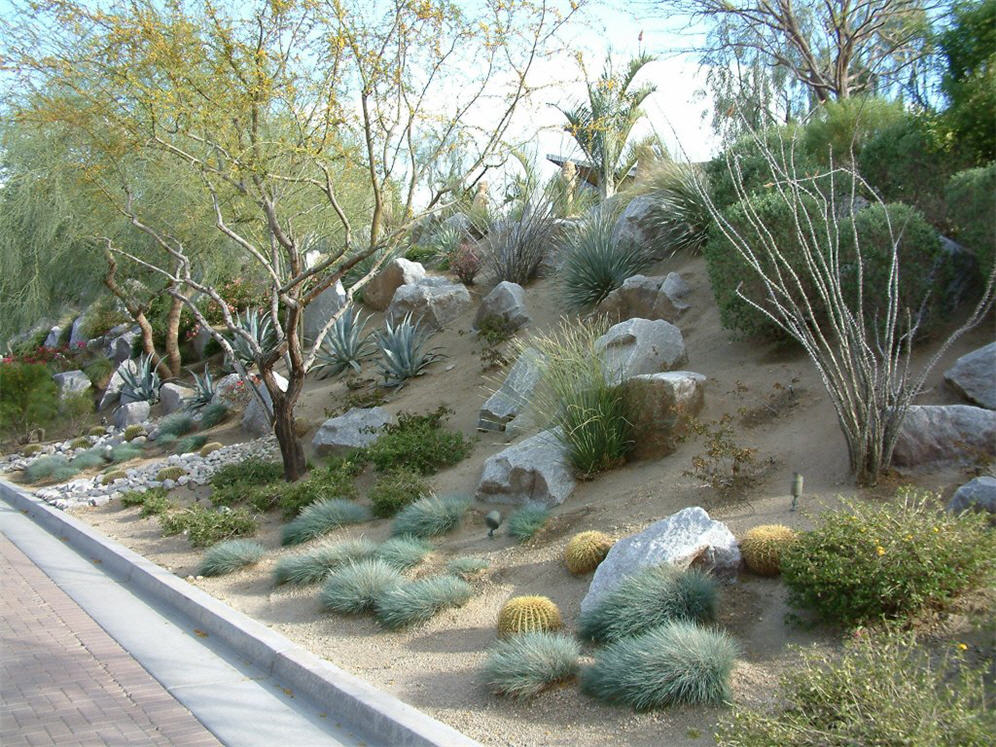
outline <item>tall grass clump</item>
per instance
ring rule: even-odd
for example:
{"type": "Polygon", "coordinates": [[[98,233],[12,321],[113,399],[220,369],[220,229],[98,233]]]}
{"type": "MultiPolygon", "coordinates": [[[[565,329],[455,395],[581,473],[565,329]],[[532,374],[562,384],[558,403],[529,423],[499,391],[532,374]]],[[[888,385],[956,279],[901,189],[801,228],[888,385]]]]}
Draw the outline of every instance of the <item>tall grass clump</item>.
{"type": "Polygon", "coordinates": [[[458,556],[447,562],[446,569],[447,572],[468,581],[479,577],[489,566],[487,559],[471,556],[458,556]]]}
{"type": "Polygon", "coordinates": [[[646,248],[635,243],[614,241],[613,232],[617,216],[616,211],[604,208],[597,211],[582,223],[566,232],[560,242],[562,261],[560,272],[564,300],[571,311],[584,311],[595,307],[614,290],[620,287],[627,278],[637,274],[651,263],[652,258],[646,248]]]}
{"type": "Polygon", "coordinates": [[[555,239],[557,227],[552,214],[552,204],[546,200],[537,200],[532,204],[526,205],[517,218],[512,217],[493,223],[489,228],[483,242],[485,259],[497,281],[508,281],[526,285],[536,277],[555,239]]]}
{"type": "Polygon", "coordinates": [[[425,540],[409,535],[404,535],[390,538],[377,547],[373,553],[374,557],[382,560],[400,571],[406,570],[418,565],[433,549],[432,544],[425,540]]]}
{"type": "Polygon", "coordinates": [[[52,477],[57,470],[63,470],[69,466],[69,462],[65,457],[59,456],[43,456],[35,460],[24,469],[23,473],[25,482],[33,484],[52,477]]]}
{"type": "Polygon", "coordinates": [[[462,606],[473,594],[471,586],[464,580],[448,575],[441,575],[424,578],[390,588],[377,597],[375,604],[375,614],[379,623],[388,629],[396,629],[427,621],[443,609],[462,606]]]}
{"type": "Polygon", "coordinates": [[[580,650],[577,641],[563,634],[544,632],[534,632],[521,634],[499,642],[492,648],[484,665],[483,680],[490,691],[496,694],[521,699],[532,697],[554,684],[572,679],[577,675],[580,650]]]}
{"type": "Polygon", "coordinates": [[[218,543],[207,550],[200,564],[198,574],[206,576],[217,576],[229,574],[244,567],[258,563],[265,553],[265,547],[256,541],[241,539],[235,539],[218,543]]]}
{"type": "Polygon", "coordinates": [[[778,693],[779,709],[768,711],[735,706],[731,716],[720,723],[716,739],[721,747],[761,747],[785,744],[806,746],[839,745],[952,745],[982,747],[992,744],[992,736],[996,729],[996,713],[987,702],[986,667],[968,663],[955,645],[940,654],[930,651],[908,634],[891,633],[865,636],[848,644],[842,654],[810,651],[782,677],[778,693]]]}
{"type": "Polygon", "coordinates": [[[196,425],[192,416],[185,413],[173,413],[163,418],[158,427],[160,434],[171,434],[180,437],[185,435],[196,429],[196,425]]]}
{"type": "Polygon", "coordinates": [[[849,626],[894,619],[907,619],[925,610],[942,608],[961,592],[991,584],[996,538],[983,514],[969,513],[956,516],[939,509],[940,496],[906,487],[900,490],[896,502],[870,505],[845,500],[842,509],[821,514],[814,530],[802,534],[782,553],[781,568],[791,604],[816,611],[827,620],[849,626]]]}
{"type": "Polygon", "coordinates": [[[78,454],[71,460],[70,465],[81,470],[90,469],[103,466],[105,462],[100,449],[90,449],[82,453],[78,454]]]}
{"type": "Polygon", "coordinates": [[[610,644],[597,654],[595,663],[582,673],[582,687],[585,692],[601,700],[628,705],[638,711],[678,704],[719,704],[730,699],[729,679],[737,654],[737,645],[725,634],[697,627],[693,622],[673,621],[636,636],[624,638],[610,644]]]}
{"type": "Polygon", "coordinates": [[[507,524],[507,530],[508,534],[519,541],[524,542],[534,536],[546,523],[550,516],[550,509],[545,505],[538,502],[528,502],[509,517],[507,524]]]}
{"type": "Polygon", "coordinates": [[[350,501],[341,499],[327,499],[310,504],[303,509],[297,518],[285,525],[282,532],[282,545],[299,544],[327,533],[345,525],[361,523],[372,518],[368,508],[350,501]]]}
{"type": "Polygon", "coordinates": [[[358,614],[373,609],[376,601],[381,595],[403,583],[404,579],[397,570],[382,560],[374,559],[365,559],[345,565],[331,572],[325,582],[319,596],[322,606],[332,611],[347,614],[358,614]]]}
{"type": "Polygon", "coordinates": [[[392,526],[392,534],[396,536],[408,535],[425,538],[444,534],[456,528],[470,504],[470,500],[462,496],[449,496],[445,497],[429,496],[409,505],[397,515],[392,526]]]}
{"type": "Polygon", "coordinates": [[[657,163],[640,187],[653,197],[653,204],[642,227],[651,234],[653,255],[659,257],[669,256],[681,252],[696,254],[701,252],[708,238],[710,227],[713,221],[705,197],[708,192],[707,176],[700,167],[693,164],[670,161],[657,163]]]}
{"type": "Polygon", "coordinates": [[[138,458],[142,456],[142,451],[139,447],[126,443],[122,443],[113,447],[111,454],[111,461],[116,464],[122,463],[128,461],[138,458]]]}
{"type": "Polygon", "coordinates": [[[606,377],[602,358],[594,343],[608,328],[604,318],[580,323],[563,323],[557,331],[529,339],[529,345],[540,353],[541,379],[532,396],[532,405],[542,420],[555,428],[555,432],[567,448],[569,458],[578,475],[585,478],[620,465],[634,448],[633,428],[627,400],[619,387],[614,387],[606,377]]]}
{"type": "Polygon", "coordinates": [[[200,450],[206,444],[208,440],[207,436],[203,435],[192,435],[181,438],[174,443],[174,451],[178,454],[184,454],[200,450]]]}
{"type": "Polygon", "coordinates": [[[711,621],[715,617],[717,592],[716,583],[711,577],[697,570],[679,571],[669,564],[645,569],[625,579],[603,597],[597,605],[581,615],[578,624],[580,637],[601,642],[614,641],[641,633],[649,629],[675,620],[697,622],[711,621]]]}
{"type": "Polygon", "coordinates": [[[229,412],[227,407],[224,403],[218,402],[219,403],[210,404],[203,408],[200,415],[200,424],[201,428],[206,429],[211,428],[225,420],[229,412]]]}
{"type": "Polygon", "coordinates": [[[274,580],[277,585],[286,583],[298,585],[317,583],[321,581],[332,571],[345,565],[370,558],[378,547],[372,541],[360,538],[325,544],[316,547],[305,553],[279,558],[274,570],[274,580]]]}

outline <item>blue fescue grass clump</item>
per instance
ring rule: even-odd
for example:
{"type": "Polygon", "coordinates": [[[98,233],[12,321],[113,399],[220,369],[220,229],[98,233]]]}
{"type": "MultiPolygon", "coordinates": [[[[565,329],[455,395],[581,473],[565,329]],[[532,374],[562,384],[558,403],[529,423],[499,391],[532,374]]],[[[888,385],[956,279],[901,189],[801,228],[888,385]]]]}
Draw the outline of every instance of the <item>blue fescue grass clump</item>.
{"type": "Polygon", "coordinates": [[[327,533],[344,525],[355,524],[370,520],[372,516],[369,508],[344,499],[326,499],[311,504],[305,507],[296,518],[283,527],[282,540],[283,545],[299,544],[327,533]]]}
{"type": "Polygon", "coordinates": [[[396,515],[392,528],[392,534],[396,536],[409,535],[417,537],[430,537],[443,534],[455,528],[470,505],[469,499],[462,496],[449,496],[445,497],[429,496],[409,505],[396,515]]]}
{"type": "Polygon", "coordinates": [[[193,435],[184,437],[175,442],[174,451],[179,454],[183,454],[200,450],[207,442],[208,438],[204,435],[193,435]]]}
{"type": "Polygon", "coordinates": [[[201,562],[198,574],[206,576],[218,576],[228,574],[247,566],[256,564],[264,556],[265,548],[259,542],[243,539],[235,539],[218,543],[207,550],[201,562]]]}
{"type": "Polygon", "coordinates": [[[68,461],[65,457],[59,456],[43,456],[35,460],[25,468],[23,473],[25,481],[32,484],[51,477],[55,471],[64,468],[68,466],[68,461]]]}
{"type": "Polygon", "coordinates": [[[171,434],[180,437],[192,432],[196,428],[194,420],[191,415],[184,413],[173,413],[163,418],[160,422],[158,427],[160,435],[171,434]]]}
{"type": "Polygon", "coordinates": [[[163,450],[166,450],[170,448],[179,441],[179,437],[173,434],[159,434],[154,443],[163,450]]]}
{"type": "Polygon", "coordinates": [[[79,474],[80,470],[77,466],[70,464],[55,469],[50,476],[50,479],[54,482],[61,483],[69,480],[79,474]]]}
{"type": "Polygon", "coordinates": [[[451,559],[446,566],[447,572],[468,581],[473,579],[480,575],[489,566],[489,562],[485,559],[471,556],[459,556],[451,559]]]}
{"type": "Polygon", "coordinates": [[[508,534],[519,541],[524,542],[532,537],[543,527],[550,517],[550,509],[540,502],[528,502],[509,517],[507,524],[507,530],[508,534]]]}
{"type": "Polygon", "coordinates": [[[274,580],[276,584],[285,584],[305,585],[321,582],[330,572],[347,564],[366,559],[372,556],[377,547],[372,541],[360,538],[320,545],[305,553],[279,558],[274,570],[274,580]]]}
{"type": "Polygon", "coordinates": [[[484,683],[493,693],[519,699],[532,697],[551,685],[574,678],[578,671],[579,645],[576,640],[564,634],[545,632],[533,632],[520,634],[498,642],[491,650],[484,666],[483,675],[484,683]]]}
{"type": "Polygon", "coordinates": [[[597,656],[594,664],[582,673],[582,688],[586,693],[603,700],[627,705],[639,711],[677,704],[719,704],[730,699],[729,678],[738,652],[735,642],[726,634],[705,629],[686,621],[673,621],[636,636],[624,638],[608,645],[597,656]]]}
{"type": "Polygon", "coordinates": [[[374,552],[375,557],[384,561],[401,572],[416,566],[433,550],[432,544],[423,539],[409,535],[393,537],[379,545],[374,552]]]}
{"type": "Polygon", "coordinates": [[[380,624],[389,629],[396,629],[427,621],[443,609],[461,606],[469,599],[473,592],[471,586],[463,580],[450,575],[428,577],[393,587],[377,597],[375,604],[376,617],[380,624]]]}
{"type": "Polygon", "coordinates": [[[202,429],[210,428],[222,422],[228,415],[228,408],[221,402],[209,405],[201,411],[200,420],[200,425],[202,429]]]}
{"type": "Polygon", "coordinates": [[[103,466],[105,463],[100,449],[89,449],[77,455],[71,460],[70,465],[79,469],[89,469],[103,466]]]}
{"type": "Polygon", "coordinates": [[[140,448],[129,443],[122,443],[113,447],[111,454],[111,461],[116,464],[132,460],[142,456],[142,452],[140,448]]]}
{"type": "Polygon", "coordinates": [[[404,579],[398,571],[384,561],[376,559],[369,559],[350,563],[330,572],[318,597],[326,609],[336,612],[348,614],[357,614],[373,609],[377,598],[389,590],[403,583],[404,579]]]}
{"type": "Polygon", "coordinates": [[[603,597],[596,606],[581,614],[578,623],[579,636],[598,642],[614,641],[641,633],[649,629],[671,621],[707,622],[715,618],[717,591],[715,579],[697,570],[680,571],[671,566],[664,565],[645,569],[625,579],[603,597]]]}

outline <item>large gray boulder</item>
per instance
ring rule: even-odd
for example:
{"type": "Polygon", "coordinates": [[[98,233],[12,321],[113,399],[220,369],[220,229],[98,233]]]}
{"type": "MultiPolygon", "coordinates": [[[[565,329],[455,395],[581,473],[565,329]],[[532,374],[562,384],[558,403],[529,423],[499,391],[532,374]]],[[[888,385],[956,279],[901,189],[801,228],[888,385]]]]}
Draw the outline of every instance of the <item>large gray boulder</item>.
{"type": "Polygon", "coordinates": [[[893,464],[898,467],[914,468],[925,467],[936,467],[974,462],[981,456],[996,456],[996,411],[965,405],[944,406],[912,406],[901,424],[893,455],[893,464]]]}
{"type": "Polygon", "coordinates": [[[46,347],[52,348],[57,347],[63,331],[63,327],[58,325],[52,327],[47,335],[43,344],[46,347]]]}
{"type": "Polygon", "coordinates": [[[612,291],[597,307],[597,312],[617,321],[634,318],[661,319],[671,322],[675,321],[689,306],[677,296],[671,296],[665,288],[676,288],[677,282],[666,283],[667,279],[677,273],[672,273],[667,276],[652,276],[636,275],[626,279],[620,287],[612,291]]]}
{"type": "Polygon", "coordinates": [[[119,365],[112,376],[103,394],[98,407],[99,410],[104,410],[117,403],[121,397],[121,390],[124,384],[124,379],[121,373],[126,370],[136,374],[138,373],[138,362],[135,360],[126,360],[119,365]]]}
{"type": "Polygon", "coordinates": [[[80,343],[86,343],[86,337],[84,333],[84,327],[86,323],[86,315],[82,314],[75,319],[72,325],[69,343],[70,347],[76,347],[80,343]]]}
{"type": "Polygon", "coordinates": [[[376,440],[385,426],[396,423],[396,418],[383,408],[375,407],[372,408],[353,408],[344,414],[325,421],[315,434],[312,444],[318,454],[340,453],[368,446],[376,440]]]}
{"type": "Polygon", "coordinates": [[[490,457],[486,460],[476,492],[477,499],[486,502],[524,504],[528,502],[539,502],[550,506],[562,504],[576,487],[566,448],[556,430],[548,430],[539,433],[490,457]]]}
{"type": "Polygon", "coordinates": [[[651,525],[639,533],[617,541],[596,570],[588,591],[581,603],[581,612],[586,613],[597,605],[603,597],[625,579],[643,569],[667,564],[682,569],[694,567],[722,576],[734,576],[741,565],[741,556],[736,539],[726,525],[710,518],[702,507],[689,507],[651,525]]]}
{"type": "Polygon", "coordinates": [[[148,420],[150,411],[150,404],[146,401],[135,401],[120,405],[114,412],[113,420],[115,427],[122,429],[127,428],[129,425],[140,424],[148,420]]]}
{"type": "Polygon", "coordinates": [[[533,392],[542,375],[542,355],[535,348],[526,348],[511,368],[501,386],[485,401],[479,413],[478,431],[504,431],[508,423],[517,417],[526,407],[533,392]]]}
{"type": "MultiPolygon", "coordinates": [[[[651,214],[658,200],[653,195],[642,195],[631,200],[627,207],[617,220],[613,228],[612,240],[615,245],[633,244],[648,251],[654,247],[657,231],[651,218],[651,214]]],[[[665,255],[659,251],[650,255],[655,259],[662,259],[665,255]]]]}
{"type": "Polygon", "coordinates": [[[613,384],[618,384],[635,375],[661,372],[675,369],[687,363],[687,355],[682,335],[678,328],[666,321],[634,318],[615,325],[595,341],[596,350],[602,354],[607,379],[613,384]]]}
{"type": "Polygon", "coordinates": [[[444,219],[441,224],[444,227],[455,229],[462,234],[469,234],[472,227],[471,219],[464,213],[458,212],[444,219]]]}
{"type": "Polygon", "coordinates": [[[403,258],[397,258],[385,264],[371,280],[363,287],[363,303],[374,310],[384,310],[388,308],[398,288],[404,285],[414,284],[426,277],[424,268],[419,262],[413,262],[403,258]]]}
{"type": "Polygon", "coordinates": [[[627,400],[631,405],[636,443],[634,454],[638,459],[664,455],[673,451],[679,437],[685,433],[690,419],[699,414],[704,406],[704,392],[707,376],[689,371],[671,371],[654,374],[641,374],[628,378],[622,385],[627,400]]]}
{"type": "MultiPolygon", "coordinates": [[[[272,429],[268,412],[272,409],[272,399],[264,383],[260,380],[256,387],[266,405],[265,411],[258,398],[249,393],[250,397],[243,413],[240,425],[243,431],[255,437],[261,437],[270,433],[272,429]]],[[[279,374],[273,374],[280,391],[286,391],[289,382],[279,374]]]]}
{"type": "Polygon", "coordinates": [[[346,305],[347,301],[346,292],[340,280],[317,296],[306,308],[303,317],[303,323],[304,337],[307,342],[313,342],[332,316],[346,305]]]}
{"type": "Polygon", "coordinates": [[[996,410],[996,341],[967,354],[961,356],[950,369],[945,372],[944,377],[948,384],[970,401],[991,410],[996,410]]]}
{"type": "Polygon", "coordinates": [[[231,412],[243,412],[252,396],[245,383],[237,373],[231,373],[214,382],[214,393],[210,405],[222,404],[231,412]]]}
{"type": "Polygon", "coordinates": [[[174,412],[182,408],[187,402],[191,401],[194,395],[194,390],[188,387],[173,383],[164,383],[160,389],[160,401],[164,413],[167,414],[174,412]]]}
{"type": "Polygon", "coordinates": [[[956,514],[968,510],[973,510],[986,512],[992,515],[996,515],[996,477],[986,475],[978,477],[963,485],[955,492],[947,507],[948,511],[956,514]]]}
{"type": "Polygon", "coordinates": [[[61,373],[57,373],[52,376],[59,390],[59,397],[63,399],[81,394],[88,391],[91,386],[91,382],[84,372],[80,370],[74,370],[61,373]]]}
{"type": "Polygon", "coordinates": [[[132,358],[135,341],[140,337],[141,331],[137,326],[128,329],[113,337],[106,343],[104,349],[105,355],[116,363],[121,363],[132,358]]]}
{"type": "Polygon", "coordinates": [[[528,323],[530,319],[525,306],[525,292],[521,285],[508,281],[502,281],[483,299],[476,315],[474,325],[478,329],[488,325],[504,327],[509,332],[517,330],[528,323]]]}
{"type": "Polygon", "coordinates": [[[418,321],[423,329],[430,331],[438,331],[462,314],[471,302],[470,294],[463,284],[450,282],[442,278],[428,278],[415,284],[401,286],[396,290],[387,312],[387,318],[395,325],[410,313],[413,320],[418,321]]]}

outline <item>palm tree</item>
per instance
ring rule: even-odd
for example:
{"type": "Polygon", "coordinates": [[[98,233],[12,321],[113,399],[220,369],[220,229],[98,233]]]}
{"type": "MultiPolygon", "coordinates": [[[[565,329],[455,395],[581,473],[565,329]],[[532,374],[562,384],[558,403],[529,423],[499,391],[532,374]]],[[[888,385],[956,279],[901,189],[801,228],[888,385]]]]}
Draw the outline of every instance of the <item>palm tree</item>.
{"type": "Polygon", "coordinates": [[[626,144],[633,127],[644,114],[640,108],[646,98],[657,89],[651,84],[633,87],[634,80],[643,67],[655,60],[654,56],[642,53],[630,61],[624,71],[618,74],[613,71],[611,61],[607,63],[600,76],[593,82],[586,76],[588,100],[569,110],[560,109],[568,121],[564,128],[577,142],[598,175],[598,185],[603,200],[615,194],[617,180],[625,175],[617,173],[626,144]]]}

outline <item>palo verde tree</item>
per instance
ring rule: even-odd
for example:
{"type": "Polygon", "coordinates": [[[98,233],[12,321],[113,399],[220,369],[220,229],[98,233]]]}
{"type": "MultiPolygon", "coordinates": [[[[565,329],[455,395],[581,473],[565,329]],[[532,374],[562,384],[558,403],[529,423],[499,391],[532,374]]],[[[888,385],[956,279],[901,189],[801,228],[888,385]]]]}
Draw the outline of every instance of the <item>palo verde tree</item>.
{"type": "MultiPolygon", "coordinates": [[[[448,0],[291,0],[232,3],[136,0],[99,7],[73,0],[23,5],[0,28],[2,56],[18,76],[8,108],[21,119],[82,124],[101,122],[100,131],[112,131],[118,154],[91,140],[95,161],[109,160],[95,176],[113,205],[162,251],[158,261],[138,256],[106,237],[109,251],[162,276],[202,326],[211,327],[187,292],[211,298],[222,311],[228,333],[244,338],[271,401],[273,424],[288,481],[298,479],[306,468],[303,451],[294,429],[293,409],[321,344],[336,319],[332,317],[308,348],[300,335],[302,315],[309,304],[366,258],[380,257],[348,292],[359,290],[410,227],[427,212],[445,208],[451,196],[446,186],[425,186],[430,164],[459,143],[474,149],[467,170],[481,171],[500,144],[516,109],[530,92],[530,69],[549,50],[559,28],[578,8],[573,1],[560,13],[552,0],[485,0],[465,9],[448,0]],[[265,280],[266,294],[260,301],[276,332],[276,343],[264,350],[227,308],[218,290],[199,272],[189,240],[173,231],[169,219],[152,219],[140,185],[114,163],[139,153],[153,154],[197,175],[200,202],[210,207],[211,221],[203,230],[220,231],[265,280]],[[360,215],[350,215],[343,204],[351,184],[342,175],[363,171],[370,200],[360,215]],[[313,265],[304,258],[317,236],[327,251],[313,265]],[[278,365],[286,365],[287,386],[282,389],[274,373],[278,365]]],[[[235,360],[229,341],[216,332],[218,344],[235,360]]]]}

